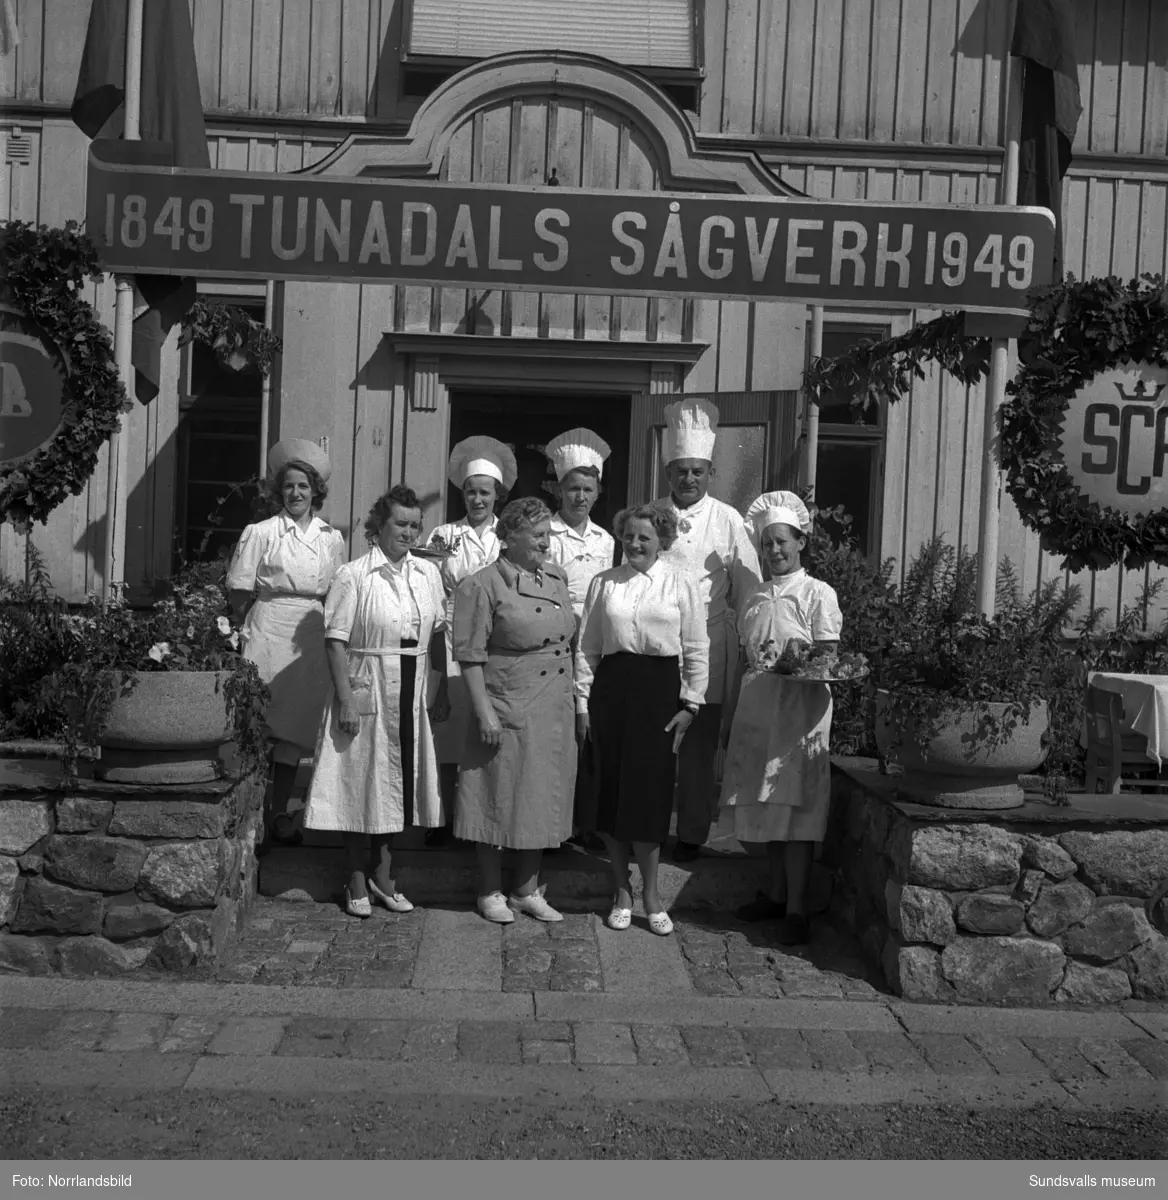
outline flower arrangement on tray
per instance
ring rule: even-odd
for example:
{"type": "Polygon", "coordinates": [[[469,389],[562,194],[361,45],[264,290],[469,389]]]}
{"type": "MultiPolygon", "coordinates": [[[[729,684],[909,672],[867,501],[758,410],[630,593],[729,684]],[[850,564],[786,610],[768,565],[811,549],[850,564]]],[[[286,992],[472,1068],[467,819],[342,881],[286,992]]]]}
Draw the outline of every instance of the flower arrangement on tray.
{"type": "Polygon", "coordinates": [[[765,671],[800,681],[841,683],[863,680],[869,673],[868,662],[864,655],[856,653],[839,654],[836,646],[816,645],[797,639],[790,639],[780,653],[773,639],[768,639],[759,647],[759,664],[765,671]]]}
{"type": "Polygon", "coordinates": [[[454,535],[448,540],[436,531],[425,546],[412,547],[411,553],[421,557],[437,561],[453,556],[459,550],[462,540],[462,535],[458,534],[454,535]]]}

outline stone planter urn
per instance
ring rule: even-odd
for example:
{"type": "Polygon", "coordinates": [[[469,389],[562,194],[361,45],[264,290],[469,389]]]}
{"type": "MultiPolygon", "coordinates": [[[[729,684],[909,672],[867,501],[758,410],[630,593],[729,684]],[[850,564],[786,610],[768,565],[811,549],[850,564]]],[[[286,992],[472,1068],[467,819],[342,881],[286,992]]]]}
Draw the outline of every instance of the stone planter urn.
{"type": "Polygon", "coordinates": [[[217,779],[224,773],[219,748],[230,739],[223,686],[229,673],[209,671],[138,672],[131,693],[116,697],[100,742],[102,755],[93,772],[100,779],[118,783],[155,784],[199,783],[217,779]]]}
{"type": "MultiPolygon", "coordinates": [[[[951,715],[924,750],[917,744],[914,725],[909,725],[900,744],[895,747],[896,759],[905,773],[899,789],[906,801],[946,808],[1005,809],[1021,806],[1025,797],[1017,778],[1037,769],[1047,756],[1043,738],[1049,727],[1049,714],[1045,702],[1034,704],[1028,722],[1019,721],[1006,739],[991,745],[978,730],[979,718],[972,704],[967,711],[951,715]]],[[[876,700],[875,738],[881,755],[888,758],[893,749],[889,713],[897,698],[886,691],[878,690],[876,700]]],[[[1009,706],[1005,704],[989,704],[990,712],[1000,720],[1009,706]]]]}

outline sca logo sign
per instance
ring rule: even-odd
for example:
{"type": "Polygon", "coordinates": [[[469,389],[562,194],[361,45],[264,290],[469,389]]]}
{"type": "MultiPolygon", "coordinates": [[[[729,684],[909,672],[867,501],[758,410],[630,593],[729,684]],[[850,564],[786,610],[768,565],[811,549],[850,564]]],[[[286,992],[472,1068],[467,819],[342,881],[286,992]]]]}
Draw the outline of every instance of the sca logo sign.
{"type": "Polygon", "coordinates": [[[1068,402],[1060,443],[1064,464],[1082,494],[1100,505],[1122,513],[1135,515],[1168,508],[1168,368],[1142,363],[1100,372],[1068,402]]]}
{"type": "Polygon", "coordinates": [[[66,380],[66,364],[58,349],[40,328],[21,314],[8,307],[0,307],[0,466],[7,466],[30,456],[49,442],[60,429],[65,413],[64,389],[66,380]]]}

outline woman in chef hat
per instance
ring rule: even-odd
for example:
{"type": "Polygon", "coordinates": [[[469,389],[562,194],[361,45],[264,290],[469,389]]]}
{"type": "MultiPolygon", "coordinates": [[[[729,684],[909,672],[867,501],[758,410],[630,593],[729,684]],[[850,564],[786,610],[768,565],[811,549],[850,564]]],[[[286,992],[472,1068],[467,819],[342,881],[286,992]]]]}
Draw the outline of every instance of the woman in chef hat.
{"type": "Polygon", "coordinates": [[[769,886],[736,914],[746,921],[781,919],[776,938],[782,944],[805,944],[809,936],[806,897],[815,843],[824,840],[830,800],[829,754],[832,696],[828,683],[796,681],[767,671],[767,664],[793,640],[831,647],[838,646],[843,621],[835,591],[824,582],[809,576],[801,561],[812,522],[805,504],[791,491],[777,491],[762,495],[747,509],[746,522],[771,577],[748,600],[742,614],[741,638],[748,664],[733,717],[720,802],[733,810],[734,834],[740,842],[765,844],[770,866],[769,886]]]}
{"type": "Polygon", "coordinates": [[[453,594],[459,582],[497,560],[500,552],[496,513],[515,484],[518,472],[515,457],[508,445],[488,436],[478,435],[459,441],[450,454],[447,479],[461,492],[467,515],[463,519],[434,528],[426,547],[437,559],[447,597],[446,627],[450,717],[433,728],[446,821],[443,827],[426,834],[427,845],[440,845],[449,841],[459,765],[471,724],[471,703],[452,648],[450,629],[453,616],[453,594]]]}
{"type": "Polygon", "coordinates": [[[576,428],[559,435],[546,445],[545,452],[556,475],[559,507],[551,522],[551,540],[548,561],[561,567],[567,579],[574,613],[579,623],[589,584],[596,574],[613,566],[615,561],[615,540],[608,532],[591,521],[590,514],[599,496],[604,463],[612,453],[608,444],[590,429],[576,428]]]}
{"type": "Polygon", "coordinates": [[[244,528],[227,574],[228,594],[245,642],[244,656],[253,662],[272,692],[266,718],[273,749],[273,794],[270,839],[278,844],[295,844],[302,839],[288,811],[299,760],[313,753],[325,701],[327,672],[323,600],[336,571],[347,559],[344,536],[317,515],[326,497],[332,467],[323,448],[308,439],[286,439],[273,446],[268,457],[268,483],[273,499],[282,506],[277,515],[244,528]]]}

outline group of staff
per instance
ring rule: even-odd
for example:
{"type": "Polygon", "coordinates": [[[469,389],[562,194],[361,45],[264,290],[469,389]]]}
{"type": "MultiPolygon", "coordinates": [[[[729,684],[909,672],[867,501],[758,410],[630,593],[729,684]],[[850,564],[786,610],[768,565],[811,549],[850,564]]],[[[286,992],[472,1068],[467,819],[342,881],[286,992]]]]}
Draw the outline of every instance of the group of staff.
{"type": "Polygon", "coordinates": [[[610,448],[590,429],[570,429],[545,447],[556,478],[557,512],[536,497],[506,501],[518,474],[511,449],[489,436],[466,439],[451,452],[448,478],[462,493],[467,517],[434,529],[423,547],[420,498],[401,484],[376,500],[364,525],[369,552],[345,564],[343,537],[319,517],[331,469],[319,445],[294,438],[272,448],[269,477],[282,511],[244,530],[227,581],[249,656],[272,689],[268,720],[274,772],[270,843],[300,840],[289,807],[297,763],[304,754],[315,757],[302,825],[343,834],[350,862],[344,909],[357,918],[370,916],[374,901],[397,913],[413,909],[393,878],[393,837],[410,825],[477,844],[479,913],[488,921],[510,923],[518,912],[548,923],[562,920],[540,884],[541,857],[577,831],[604,839],[614,883],[608,927],[626,930],[633,919],[629,859],[638,861],[647,925],[663,937],[674,928],[658,893],[658,865],[676,803],[675,862],[696,860],[720,805],[732,811],[735,837],[766,848],[769,885],[736,914],[746,921],[777,920],[776,940],[801,945],[807,938],[806,892],[815,843],[823,839],[828,814],[830,686],[786,679],[765,668],[790,640],[837,644],[842,624],[836,593],[802,567],[811,520],[793,492],[765,493],[742,515],[710,495],[719,414],[710,402],[692,397],[668,406],[663,449],[669,500],[626,508],[614,520],[622,562],[612,536],[591,521],[610,448]],[[720,797],[714,780],[718,750],[729,736],[720,797]],[[503,850],[516,852],[511,885],[503,891],[503,850]]]}

